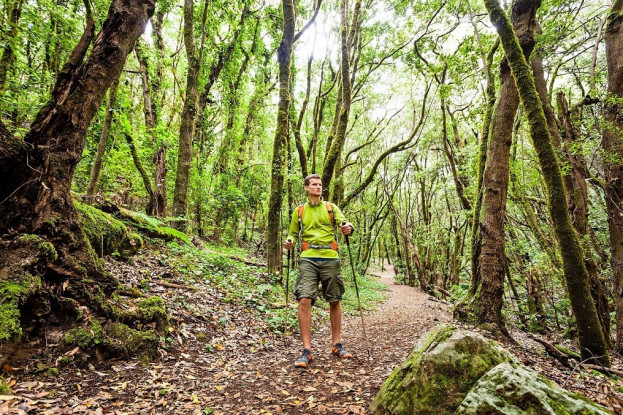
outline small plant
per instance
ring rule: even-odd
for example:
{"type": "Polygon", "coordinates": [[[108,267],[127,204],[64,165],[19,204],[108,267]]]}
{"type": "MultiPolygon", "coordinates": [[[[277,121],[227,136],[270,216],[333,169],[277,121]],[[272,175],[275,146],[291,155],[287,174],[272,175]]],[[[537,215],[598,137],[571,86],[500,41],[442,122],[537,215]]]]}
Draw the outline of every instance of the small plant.
{"type": "Polygon", "coordinates": [[[4,378],[0,377],[0,395],[8,395],[12,394],[12,391],[8,385],[8,384],[4,378]]]}

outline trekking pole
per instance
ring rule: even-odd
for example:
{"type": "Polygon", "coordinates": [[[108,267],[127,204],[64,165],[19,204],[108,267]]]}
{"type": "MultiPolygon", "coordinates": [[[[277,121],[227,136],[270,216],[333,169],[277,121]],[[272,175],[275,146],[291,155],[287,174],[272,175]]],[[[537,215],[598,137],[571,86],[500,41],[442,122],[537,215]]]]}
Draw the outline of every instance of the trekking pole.
{"type": "MultiPolygon", "coordinates": [[[[285,337],[287,332],[288,314],[288,308],[289,286],[289,271],[290,267],[291,249],[288,249],[287,257],[286,278],[286,288],[285,292],[286,296],[285,309],[285,323],[284,332],[283,334],[285,339],[285,337]]],[[[289,238],[288,237],[287,242],[291,242],[293,241],[289,238]]]]}
{"type": "MultiPolygon", "coordinates": [[[[350,248],[349,237],[348,235],[344,235],[346,241],[352,272],[356,293],[360,315],[363,332],[364,339],[366,344],[368,359],[371,357],[371,354],[368,340],[365,327],[362,308],[361,306],[357,282],[353,259],[352,258],[352,253],[350,248]]],[[[347,224],[344,220],[340,226],[344,226],[347,224]]]]}

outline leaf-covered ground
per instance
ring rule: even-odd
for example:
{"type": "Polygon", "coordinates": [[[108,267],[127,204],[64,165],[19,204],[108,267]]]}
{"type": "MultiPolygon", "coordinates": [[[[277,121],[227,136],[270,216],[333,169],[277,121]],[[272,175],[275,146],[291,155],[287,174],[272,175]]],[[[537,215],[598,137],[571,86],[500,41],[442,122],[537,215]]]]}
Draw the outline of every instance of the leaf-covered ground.
{"type": "MultiPolygon", "coordinates": [[[[288,310],[291,333],[284,337],[276,329],[282,325],[285,310],[279,306],[274,287],[259,268],[244,266],[231,259],[213,254],[195,262],[192,251],[170,247],[152,246],[144,250],[132,265],[108,258],[108,267],[123,282],[164,298],[171,316],[172,327],[170,333],[161,339],[162,349],[159,358],[147,365],[136,360],[81,363],[80,352],[74,350],[62,351],[57,343],[62,333],[48,333],[46,345],[32,345],[40,348],[37,355],[18,367],[5,367],[5,376],[12,390],[9,394],[0,396],[0,413],[78,413],[281,414],[367,413],[370,401],[395,366],[402,362],[419,336],[440,322],[451,321],[448,304],[406,286],[393,284],[391,273],[375,269],[376,278],[388,287],[386,300],[364,314],[371,356],[368,360],[359,314],[352,307],[354,293],[349,293],[343,325],[343,344],[355,354],[353,359],[341,360],[330,355],[330,335],[325,303],[314,309],[313,362],[308,369],[294,368],[293,363],[301,350],[294,322],[296,310],[292,300],[288,310]]],[[[524,363],[560,384],[616,409],[616,388],[623,385],[593,374],[568,370],[546,356],[542,348],[521,333],[514,333],[517,345],[506,344],[524,363]]],[[[350,271],[344,267],[344,278],[350,278],[350,271]]]]}

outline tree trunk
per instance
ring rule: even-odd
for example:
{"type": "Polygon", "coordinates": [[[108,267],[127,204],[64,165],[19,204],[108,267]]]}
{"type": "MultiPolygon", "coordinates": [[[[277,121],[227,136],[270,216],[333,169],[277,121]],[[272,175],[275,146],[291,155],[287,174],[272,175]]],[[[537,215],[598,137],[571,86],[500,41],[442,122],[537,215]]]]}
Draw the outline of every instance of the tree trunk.
{"type": "Polygon", "coordinates": [[[133,138],[131,134],[126,132],[124,134],[130,150],[134,164],[138,171],[142,179],[145,189],[148,194],[149,200],[146,210],[147,215],[153,215],[154,209],[154,192],[150,180],[149,176],[146,171],[141,161],[133,138]]]}
{"type": "MultiPolygon", "coordinates": [[[[104,270],[85,237],[70,194],[71,180],[82,154],[87,129],[107,90],[122,71],[125,61],[154,11],[155,1],[141,0],[126,1],[114,0],[88,58],[84,60],[93,32],[93,20],[89,21],[83,37],[73,51],[69,61],[58,75],[57,81],[48,103],[41,109],[24,140],[27,146],[19,147],[3,144],[0,154],[0,176],[4,178],[0,186],[0,234],[4,235],[0,241],[0,284],[22,284],[25,294],[16,298],[3,298],[4,304],[15,308],[17,328],[0,333],[0,339],[18,341],[21,333],[26,333],[43,320],[54,317],[59,321],[75,322],[79,315],[92,315],[119,318],[121,311],[107,298],[118,286],[118,281],[104,270]]],[[[0,351],[3,360],[7,358],[5,342],[0,351]]]]}
{"type": "Polygon", "coordinates": [[[623,201],[623,143],[620,138],[623,130],[623,122],[620,117],[621,109],[620,101],[623,96],[623,14],[623,0],[615,0],[609,16],[605,36],[606,53],[608,72],[608,99],[604,109],[604,125],[602,133],[602,145],[605,153],[606,204],[607,208],[611,251],[611,263],[614,285],[614,294],[616,313],[616,350],[623,350],[623,217],[622,213],[623,201]]]}
{"type": "Polygon", "coordinates": [[[493,24],[497,30],[517,87],[522,104],[526,112],[533,142],[546,183],[549,199],[549,210],[562,251],[563,266],[571,303],[577,322],[581,353],[584,359],[594,358],[606,366],[610,365],[608,352],[593,300],[590,294],[587,272],[583,262],[583,254],[577,235],[569,217],[560,168],[551,140],[541,102],[538,95],[531,69],[522,52],[509,20],[497,0],[485,0],[485,4],[493,24]]]}
{"type": "Polygon", "coordinates": [[[277,123],[273,147],[271,178],[271,188],[268,206],[267,231],[267,267],[269,273],[279,273],[281,268],[282,252],[280,239],[282,202],[286,162],[286,153],[289,130],[290,86],[291,58],[295,27],[295,10],[293,0],[282,0],[284,18],[283,23],[283,34],[278,50],[279,74],[279,100],[277,118],[277,123]]]}
{"type": "Polygon", "coordinates": [[[193,0],[184,0],[184,41],[188,63],[185,100],[181,115],[175,187],[172,208],[172,216],[180,219],[174,221],[173,226],[182,231],[186,228],[186,219],[188,204],[188,192],[192,159],[192,149],[193,133],[197,110],[199,73],[201,66],[201,62],[196,51],[193,26],[194,22],[194,11],[193,0]]]}
{"type": "Polygon", "coordinates": [[[487,55],[486,59],[484,59],[487,82],[486,93],[486,106],[479,145],[478,169],[477,184],[477,192],[471,224],[472,232],[470,241],[471,271],[471,278],[469,290],[464,299],[458,304],[460,305],[471,300],[479,286],[481,281],[480,268],[481,235],[480,233],[481,227],[481,213],[483,194],[483,188],[482,184],[487,156],[487,151],[489,136],[489,132],[495,104],[495,84],[491,68],[493,64],[493,58],[500,42],[496,42],[487,55]]]}
{"type": "Polygon", "coordinates": [[[158,217],[166,217],[167,213],[167,202],[166,179],[168,171],[166,153],[166,146],[164,143],[154,154],[152,158],[155,167],[154,174],[154,182],[155,186],[154,193],[154,205],[153,207],[154,215],[158,217]]]}
{"type": "Polygon", "coordinates": [[[4,46],[3,45],[4,50],[0,59],[0,94],[4,91],[6,83],[7,77],[12,71],[16,56],[14,49],[15,45],[19,40],[18,36],[19,28],[19,22],[22,12],[23,0],[15,0],[11,5],[8,14],[8,21],[7,21],[9,28],[7,31],[7,37],[2,39],[4,46]]]}
{"type": "Polygon", "coordinates": [[[91,169],[91,172],[86,192],[86,204],[92,204],[94,196],[97,192],[99,187],[99,183],[103,158],[105,152],[108,144],[110,129],[114,115],[114,107],[116,102],[119,83],[119,78],[117,78],[110,87],[105,117],[99,142],[91,169]]]}
{"type": "MultiPolygon", "coordinates": [[[[463,311],[457,306],[457,316],[469,320],[473,311],[478,322],[491,324],[502,333],[507,334],[501,311],[503,306],[504,280],[506,271],[505,236],[504,224],[509,178],[509,162],[513,131],[513,123],[519,104],[519,97],[506,57],[500,64],[501,89],[489,135],[486,162],[482,185],[483,197],[480,225],[480,256],[479,260],[481,280],[471,303],[462,303],[463,311]]],[[[513,3],[512,14],[513,25],[518,35],[524,55],[529,56],[534,46],[535,17],[538,6],[534,0],[520,0],[513,3]]]]}
{"type": "MultiPolygon", "coordinates": [[[[574,146],[580,142],[580,134],[577,127],[573,122],[563,91],[559,92],[557,96],[560,118],[564,133],[561,141],[547,91],[543,71],[539,56],[533,63],[533,70],[538,91],[544,106],[545,113],[554,145],[562,150],[570,166],[563,178],[570,217],[574,227],[578,233],[584,252],[585,264],[589,277],[590,287],[606,342],[610,348],[610,314],[605,284],[599,279],[599,267],[595,259],[590,239],[588,221],[589,211],[589,205],[587,181],[587,166],[581,151],[573,151],[574,146]]],[[[575,111],[580,111],[580,107],[576,107],[575,111]]]]}
{"type": "MultiPolygon", "coordinates": [[[[351,77],[350,68],[350,54],[351,44],[349,43],[348,28],[348,5],[346,0],[340,0],[341,22],[341,63],[340,67],[341,99],[339,105],[336,109],[337,123],[335,131],[335,136],[331,143],[326,156],[322,173],[323,191],[324,198],[328,197],[336,163],[342,152],[344,146],[349,118],[350,109],[352,102],[351,77]]],[[[351,25],[358,25],[359,13],[361,5],[361,0],[356,0],[355,5],[355,9],[351,25]]]]}

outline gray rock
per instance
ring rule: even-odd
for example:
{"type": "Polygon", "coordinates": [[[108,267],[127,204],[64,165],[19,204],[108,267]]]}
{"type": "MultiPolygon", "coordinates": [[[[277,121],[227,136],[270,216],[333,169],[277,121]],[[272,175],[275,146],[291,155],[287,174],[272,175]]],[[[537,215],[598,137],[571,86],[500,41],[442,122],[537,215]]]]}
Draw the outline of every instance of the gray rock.
{"type": "Polygon", "coordinates": [[[527,414],[610,414],[605,409],[589,401],[581,395],[574,394],[559,387],[538,374],[520,365],[514,365],[504,362],[492,369],[483,376],[470,391],[458,408],[456,414],[502,414],[506,415],[527,414]]]}

